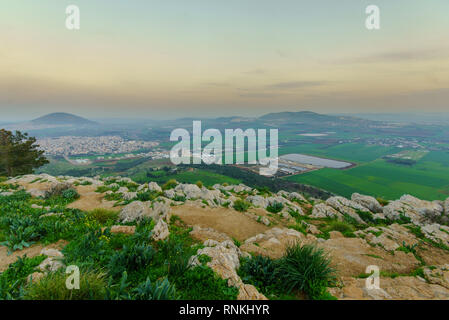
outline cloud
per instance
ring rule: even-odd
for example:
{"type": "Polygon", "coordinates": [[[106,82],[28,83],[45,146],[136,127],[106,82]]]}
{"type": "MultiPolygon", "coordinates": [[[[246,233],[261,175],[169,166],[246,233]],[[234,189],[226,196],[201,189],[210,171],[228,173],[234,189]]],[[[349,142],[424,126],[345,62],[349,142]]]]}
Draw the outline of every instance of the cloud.
{"type": "Polygon", "coordinates": [[[321,86],[328,84],[328,82],[326,81],[291,81],[289,82],[281,82],[272,84],[267,86],[268,89],[278,90],[291,89],[296,89],[321,86]]]}
{"type": "Polygon", "coordinates": [[[365,63],[388,62],[400,62],[428,60],[433,60],[443,58],[447,58],[449,54],[447,49],[440,48],[440,49],[414,50],[413,49],[409,50],[382,52],[371,55],[361,57],[349,58],[344,60],[343,62],[350,63],[365,63]]]}
{"type": "Polygon", "coordinates": [[[251,75],[255,75],[266,74],[267,72],[267,70],[260,68],[256,69],[255,69],[243,72],[243,74],[251,75]]]}
{"type": "Polygon", "coordinates": [[[209,82],[205,83],[206,86],[219,87],[229,87],[230,85],[229,83],[225,82],[209,82]]]}
{"type": "Polygon", "coordinates": [[[238,95],[243,98],[273,98],[277,96],[279,96],[278,95],[270,93],[245,93],[238,95]]]}

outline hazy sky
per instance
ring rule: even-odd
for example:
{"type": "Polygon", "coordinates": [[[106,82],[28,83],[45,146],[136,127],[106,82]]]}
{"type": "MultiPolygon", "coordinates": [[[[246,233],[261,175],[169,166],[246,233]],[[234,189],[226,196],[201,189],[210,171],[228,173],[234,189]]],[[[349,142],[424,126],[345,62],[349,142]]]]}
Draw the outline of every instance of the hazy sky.
{"type": "Polygon", "coordinates": [[[29,119],[49,112],[64,111],[90,117],[159,117],[231,115],[253,115],[286,110],[307,110],[332,113],[353,112],[449,111],[449,0],[307,0],[159,0],[0,0],[0,120],[29,119]],[[65,28],[65,7],[70,4],[78,5],[81,12],[81,30],[71,32],[65,28]],[[365,7],[370,4],[379,5],[381,12],[381,30],[372,31],[365,29],[365,7]]]}

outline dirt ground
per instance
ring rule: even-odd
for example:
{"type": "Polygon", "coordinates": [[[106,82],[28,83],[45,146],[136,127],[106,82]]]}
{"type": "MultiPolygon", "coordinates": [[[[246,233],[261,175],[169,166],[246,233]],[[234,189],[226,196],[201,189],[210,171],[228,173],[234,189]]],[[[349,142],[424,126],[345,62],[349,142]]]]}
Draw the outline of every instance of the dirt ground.
{"type": "Polygon", "coordinates": [[[97,208],[101,208],[120,211],[122,207],[120,206],[114,207],[115,201],[109,201],[104,199],[104,194],[99,193],[95,192],[96,188],[95,186],[90,185],[88,186],[77,186],[76,189],[79,194],[80,194],[80,198],[67,206],[67,208],[71,208],[78,209],[85,211],[89,211],[97,208]]]}
{"type": "Polygon", "coordinates": [[[51,183],[47,182],[39,182],[31,183],[20,181],[17,184],[23,187],[27,190],[33,189],[40,190],[47,190],[49,187],[51,183]]]}
{"type": "Polygon", "coordinates": [[[18,257],[23,257],[25,254],[28,258],[32,258],[36,256],[40,255],[41,250],[45,248],[51,248],[61,250],[68,242],[61,240],[55,243],[45,246],[38,244],[33,245],[20,251],[16,251],[10,255],[8,255],[8,249],[4,246],[0,246],[0,273],[7,269],[10,264],[15,262],[18,257]]]}
{"type": "MultiPolygon", "coordinates": [[[[98,188],[92,185],[84,186],[79,186],[74,187],[80,195],[80,198],[67,206],[67,208],[79,209],[85,211],[89,211],[97,208],[101,208],[115,210],[119,211],[122,207],[118,206],[114,208],[114,201],[104,200],[104,194],[98,193],[94,191],[98,188]]],[[[21,182],[17,183],[22,186],[27,190],[33,189],[42,190],[47,190],[51,183],[47,182],[38,182],[33,183],[21,182]]]]}
{"type": "Polygon", "coordinates": [[[184,206],[172,207],[172,214],[179,216],[186,224],[192,226],[196,225],[205,228],[212,228],[219,232],[224,233],[240,241],[242,241],[253,236],[264,232],[270,228],[237,211],[225,208],[212,208],[208,207],[204,208],[191,205],[182,205],[184,206]]]}

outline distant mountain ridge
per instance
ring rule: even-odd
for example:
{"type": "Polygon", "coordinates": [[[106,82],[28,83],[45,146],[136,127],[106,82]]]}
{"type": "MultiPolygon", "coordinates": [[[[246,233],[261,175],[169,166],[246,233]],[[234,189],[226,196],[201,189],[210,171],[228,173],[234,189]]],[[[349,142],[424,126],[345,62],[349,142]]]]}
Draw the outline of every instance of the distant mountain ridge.
{"type": "Polygon", "coordinates": [[[260,117],[259,118],[259,119],[264,120],[318,120],[323,121],[337,119],[335,118],[337,117],[323,114],[321,114],[309,111],[301,111],[297,112],[284,112],[272,113],[266,114],[260,117]]]}
{"type": "Polygon", "coordinates": [[[73,114],[67,113],[51,113],[38,118],[31,121],[32,124],[37,125],[93,125],[98,123],[87,119],[73,114]]]}

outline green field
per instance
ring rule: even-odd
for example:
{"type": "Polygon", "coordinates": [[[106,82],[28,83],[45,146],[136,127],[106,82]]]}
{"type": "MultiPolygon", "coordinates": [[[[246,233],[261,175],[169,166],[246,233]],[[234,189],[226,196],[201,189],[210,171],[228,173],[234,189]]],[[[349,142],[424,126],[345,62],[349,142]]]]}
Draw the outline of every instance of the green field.
{"type": "Polygon", "coordinates": [[[336,145],[316,144],[301,144],[303,145],[288,147],[281,147],[278,155],[283,155],[293,153],[302,153],[315,156],[320,156],[325,158],[329,158],[348,161],[350,162],[361,163],[372,161],[386,155],[397,153],[400,149],[394,147],[374,146],[369,146],[361,144],[340,144],[336,145]]]}
{"type": "MultiPolygon", "coordinates": [[[[352,193],[357,192],[370,195],[382,197],[388,199],[396,199],[405,194],[410,194],[423,199],[432,200],[443,200],[449,197],[449,152],[429,152],[413,166],[408,166],[390,163],[382,159],[377,159],[359,164],[358,166],[347,170],[323,169],[299,175],[287,177],[287,180],[313,185],[346,197],[350,197],[352,193]]],[[[375,150],[368,150],[367,156],[362,158],[368,159],[376,154],[375,150]]],[[[354,158],[361,159],[360,154],[356,153],[354,158]]],[[[341,159],[351,161],[351,157],[349,156],[341,159]]]]}

